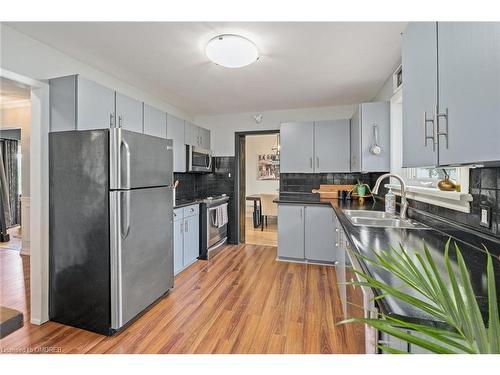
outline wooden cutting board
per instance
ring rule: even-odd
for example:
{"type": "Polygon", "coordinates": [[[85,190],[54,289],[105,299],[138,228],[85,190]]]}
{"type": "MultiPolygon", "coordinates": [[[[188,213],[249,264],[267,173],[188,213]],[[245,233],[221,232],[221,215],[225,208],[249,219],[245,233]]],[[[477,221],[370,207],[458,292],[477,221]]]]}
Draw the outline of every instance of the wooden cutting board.
{"type": "Polygon", "coordinates": [[[321,199],[337,199],[338,197],[338,191],[340,190],[344,190],[351,191],[354,187],[354,185],[344,185],[324,184],[320,184],[320,188],[318,189],[314,189],[313,188],[312,193],[319,193],[321,199]]]}

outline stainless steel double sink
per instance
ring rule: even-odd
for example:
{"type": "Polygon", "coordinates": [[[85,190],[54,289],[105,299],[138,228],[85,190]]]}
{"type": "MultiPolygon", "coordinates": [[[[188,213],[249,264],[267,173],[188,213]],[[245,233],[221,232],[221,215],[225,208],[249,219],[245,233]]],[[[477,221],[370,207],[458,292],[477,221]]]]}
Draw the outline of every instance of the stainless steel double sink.
{"type": "Polygon", "coordinates": [[[353,225],[360,226],[390,228],[407,229],[428,229],[429,227],[415,221],[408,219],[402,219],[398,216],[394,214],[390,214],[382,211],[349,210],[344,210],[344,213],[353,225]]]}

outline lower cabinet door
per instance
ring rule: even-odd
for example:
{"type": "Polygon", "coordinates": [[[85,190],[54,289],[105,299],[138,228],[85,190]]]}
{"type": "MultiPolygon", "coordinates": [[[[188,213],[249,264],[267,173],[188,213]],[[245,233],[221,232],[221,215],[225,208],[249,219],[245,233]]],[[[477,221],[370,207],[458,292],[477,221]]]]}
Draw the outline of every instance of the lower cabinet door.
{"type": "Polygon", "coordinates": [[[179,273],[183,268],[183,229],[183,220],[174,221],[174,260],[174,274],[179,273]]]}
{"type": "Polygon", "coordinates": [[[199,215],[187,217],[184,221],[184,253],[183,266],[186,267],[191,264],[195,262],[199,256],[199,215]]]}
{"type": "Polygon", "coordinates": [[[305,214],[304,210],[304,206],[296,205],[290,205],[280,204],[278,207],[278,256],[282,258],[304,259],[304,218],[305,214]]]}
{"type": "Polygon", "coordinates": [[[312,261],[335,262],[339,260],[339,251],[336,243],[335,220],[335,214],[331,206],[307,206],[305,209],[306,222],[305,220],[305,258],[312,261]]]}

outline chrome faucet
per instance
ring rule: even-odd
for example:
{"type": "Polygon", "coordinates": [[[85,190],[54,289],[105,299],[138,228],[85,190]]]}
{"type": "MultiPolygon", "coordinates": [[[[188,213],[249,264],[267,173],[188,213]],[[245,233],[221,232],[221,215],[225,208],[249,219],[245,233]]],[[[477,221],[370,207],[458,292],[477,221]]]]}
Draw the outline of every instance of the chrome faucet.
{"type": "Polygon", "coordinates": [[[405,219],[407,218],[407,214],[408,202],[406,198],[406,185],[402,177],[396,174],[391,173],[388,173],[381,175],[377,180],[373,189],[372,190],[372,194],[378,194],[378,191],[380,187],[381,181],[385,179],[385,178],[392,177],[396,178],[400,183],[401,187],[401,202],[400,217],[401,219],[405,219]]]}

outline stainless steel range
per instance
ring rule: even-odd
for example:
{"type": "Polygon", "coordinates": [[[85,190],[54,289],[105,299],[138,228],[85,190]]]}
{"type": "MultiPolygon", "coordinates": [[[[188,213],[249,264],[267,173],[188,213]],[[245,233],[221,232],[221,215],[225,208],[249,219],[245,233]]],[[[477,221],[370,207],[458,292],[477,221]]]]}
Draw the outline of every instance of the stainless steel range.
{"type": "Polygon", "coordinates": [[[222,195],[213,197],[209,197],[203,200],[201,206],[201,220],[200,259],[209,259],[211,252],[226,243],[228,234],[228,205],[229,197],[224,194],[222,195]]]}

